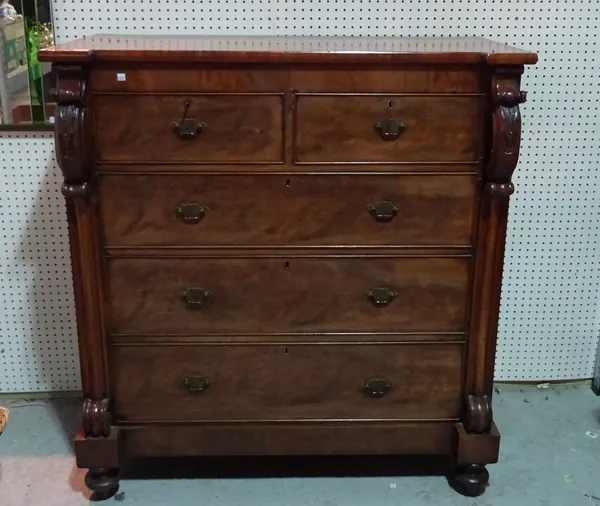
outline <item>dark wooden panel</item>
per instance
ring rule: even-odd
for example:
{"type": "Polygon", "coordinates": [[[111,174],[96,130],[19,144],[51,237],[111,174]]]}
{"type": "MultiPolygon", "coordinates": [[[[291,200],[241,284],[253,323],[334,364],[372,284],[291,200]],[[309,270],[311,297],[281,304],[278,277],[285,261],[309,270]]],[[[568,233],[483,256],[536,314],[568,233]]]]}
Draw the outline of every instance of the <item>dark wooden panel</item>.
{"type": "Polygon", "coordinates": [[[495,424],[492,423],[489,433],[477,434],[471,433],[467,433],[462,423],[456,425],[456,449],[457,461],[459,465],[477,463],[481,464],[494,463],[498,461],[500,442],[500,435],[495,424]]]}
{"type": "Polygon", "coordinates": [[[268,258],[140,259],[113,258],[109,260],[111,304],[112,308],[112,332],[142,334],[196,333],[267,332],[293,332],[464,331],[469,265],[469,258],[296,258],[288,260],[268,258]],[[367,291],[382,285],[389,286],[398,294],[386,307],[376,308],[367,298],[367,291]],[[189,309],[180,297],[181,292],[192,287],[207,290],[212,294],[200,309],[189,309]]]}
{"type": "Polygon", "coordinates": [[[443,161],[465,162],[478,160],[480,156],[481,124],[483,101],[478,97],[426,96],[393,96],[313,95],[297,97],[295,156],[297,162],[311,163],[320,162],[420,162],[443,161]],[[383,140],[374,125],[387,119],[394,119],[406,125],[404,131],[396,140],[383,140]]]}
{"type": "Polygon", "coordinates": [[[162,426],[124,427],[121,432],[124,451],[133,457],[224,455],[297,455],[424,454],[450,455],[453,451],[451,444],[455,425],[451,423],[394,424],[368,423],[349,423],[311,424],[298,425],[284,424],[258,425],[192,426],[162,426]]]}
{"type": "Polygon", "coordinates": [[[119,467],[120,461],[120,454],[119,447],[121,443],[121,433],[119,427],[112,425],[108,437],[85,437],[83,431],[78,432],[75,436],[74,445],[74,450],[78,467],[83,468],[102,468],[115,469],[119,467]]]}
{"type": "Polygon", "coordinates": [[[444,65],[398,65],[388,68],[379,68],[355,66],[347,66],[283,65],[229,65],[209,64],[199,65],[137,64],[133,67],[108,64],[94,66],[91,73],[91,86],[94,91],[125,92],[213,92],[221,93],[280,92],[291,90],[307,92],[440,93],[476,93],[482,91],[481,73],[472,66],[444,65]],[[117,74],[126,73],[126,81],[117,81],[117,74]]]}
{"type": "Polygon", "coordinates": [[[463,346],[459,344],[411,345],[223,345],[141,347],[113,346],[110,353],[115,400],[115,415],[118,420],[130,421],[167,420],[290,420],[331,419],[451,419],[459,416],[463,346]],[[363,383],[373,379],[385,379],[392,387],[380,399],[365,394],[363,383]],[[211,382],[202,392],[190,393],[184,386],[184,380],[200,376],[211,382]]]}
{"type": "Polygon", "coordinates": [[[474,176],[330,176],[286,175],[254,176],[250,175],[186,176],[102,176],[99,181],[105,240],[108,246],[230,246],[243,245],[266,246],[354,245],[471,245],[476,180],[474,176]],[[397,215],[389,222],[378,221],[369,210],[369,206],[383,201],[393,202],[397,209],[397,215]],[[196,210],[199,220],[186,221],[177,215],[176,209],[196,210]]]}
{"type": "Polygon", "coordinates": [[[277,162],[282,161],[283,131],[283,105],[281,96],[203,95],[101,95],[93,97],[98,160],[117,162],[143,161],[152,162],[277,162]],[[187,101],[190,105],[185,116],[205,125],[200,133],[193,139],[182,139],[173,132],[174,123],[183,119],[187,101]]]}

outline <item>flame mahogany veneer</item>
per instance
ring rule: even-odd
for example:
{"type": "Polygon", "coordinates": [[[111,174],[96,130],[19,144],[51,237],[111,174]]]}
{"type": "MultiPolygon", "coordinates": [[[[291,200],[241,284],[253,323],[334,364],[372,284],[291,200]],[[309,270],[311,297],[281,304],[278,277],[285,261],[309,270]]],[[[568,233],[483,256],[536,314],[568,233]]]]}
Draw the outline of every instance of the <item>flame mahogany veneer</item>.
{"type": "Polygon", "coordinates": [[[57,75],[56,154],[63,173],[70,236],[84,397],[82,430],[75,443],[78,466],[90,469],[85,481],[99,500],[112,496],[118,488],[118,469],[123,458],[143,456],[409,454],[451,455],[456,463],[450,481],[461,494],[480,495],[489,481],[485,464],[497,462],[500,438],[492,417],[492,382],[509,196],[515,191],[511,179],[518,160],[521,129],[519,106],[526,98],[519,85],[524,65],[536,63],[536,54],[478,38],[244,37],[135,37],[98,35],[40,51],[39,60],[52,62],[57,75]]]}

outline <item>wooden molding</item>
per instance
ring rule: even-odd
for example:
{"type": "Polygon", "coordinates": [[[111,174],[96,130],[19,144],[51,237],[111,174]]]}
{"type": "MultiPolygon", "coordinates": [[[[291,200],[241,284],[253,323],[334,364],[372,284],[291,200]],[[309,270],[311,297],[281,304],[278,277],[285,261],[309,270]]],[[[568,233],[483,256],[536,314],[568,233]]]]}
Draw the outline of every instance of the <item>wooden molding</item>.
{"type": "Polygon", "coordinates": [[[86,437],[108,437],[111,430],[111,416],[109,410],[109,399],[105,398],[94,400],[87,398],[83,402],[82,416],[84,433],[86,437]]]}

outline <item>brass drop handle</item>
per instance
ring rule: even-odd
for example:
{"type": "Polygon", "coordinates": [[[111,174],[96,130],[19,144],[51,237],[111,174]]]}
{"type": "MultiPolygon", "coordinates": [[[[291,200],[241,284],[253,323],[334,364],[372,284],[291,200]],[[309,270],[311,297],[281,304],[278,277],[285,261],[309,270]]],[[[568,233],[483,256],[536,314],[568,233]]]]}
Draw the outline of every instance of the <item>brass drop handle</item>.
{"type": "Polygon", "coordinates": [[[201,221],[204,216],[210,209],[206,206],[195,203],[185,203],[187,204],[182,204],[176,207],[175,212],[176,218],[187,224],[195,224],[201,221]]]}
{"type": "Polygon", "coordinates": [[[197,394],[201,393],[209,387],[211,383],[209,379],[205,377],[197,375],[193,375],[188,377],[183,380],[183,386],[189,393],[193,394],[197,394]]]}
{"type": "Polygon", "coordinates": [[[407,125],[400,121],[399,120],[390,118],[378,122],[373,125],[374,130],[379,134],[382,140],[387,141],[393,141],[397,139],[406,129],[407,125]]]}
{"type": "Polygon", "coordinates": [[[393,202],[387,200],[385,201],[380,201],[370,205],[366,207],[368,211],[375,220],[379,222],[390,222],[396,216],[399,209],[393,202]]]}
{"type": "Polygon", "coordinates": [[[181,120],[172,122],[172,129],[175,134],[176,135],[183,140],[191,140],[198,136],[207,125],[203,122],[199,122],[192,118],[187,118],[187,113],[190,106],[190,102],[188,99],[184,105],[184,109],[181,120]]]}
{"type": "Polygon", "coordinates": [[[381,308],[385,307],[392,302],[392,300],[399,294],[395,290],[389,287],[385,286],[378,286],[367,291],[367,297],[369,301],[373,306],[377,308],[381,308]]]}
{"type": "Polygon", "coordinates": [[[209,291],[205,289],[201,288],[188,288],[180,293],[180,297],[188,309],[193,310],[200,310],[205,304],[208,300],[212,298],[213,294],[209,291]]]}
{"type": "Polygon", "coordinates": [[[381,398],[391,389],[392,385],[388,380],[381,378],[373,378],[367,380],[363,385],[363,389],[365,394],[370,397],[375,398],[381,398]]]}

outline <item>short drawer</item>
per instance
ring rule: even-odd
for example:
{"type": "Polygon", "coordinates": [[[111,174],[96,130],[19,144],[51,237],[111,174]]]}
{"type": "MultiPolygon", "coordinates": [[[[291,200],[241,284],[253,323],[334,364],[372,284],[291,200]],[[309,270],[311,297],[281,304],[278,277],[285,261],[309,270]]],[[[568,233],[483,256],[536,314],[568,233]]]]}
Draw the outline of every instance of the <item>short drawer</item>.
{"type": "Polygon", "coordinates": [[[98,95],[93,97],[94,103],[96,148],[99,161],[107,162],[230,163],[249,162],[282,162],[283,147],[282,96],[275,95],[98,95]]]}
{"type": "Polygon", "coordinates": [[[465,330],[466,305],[470,263],[469,258],[363,258],[359,257],[275,258],[208,258],[113,258],[108,261],[110,282],[112,332],[116,334],[189,334],[198,335],[235,333],[370,332],[461,332],[465,330]]]}
{"type": "Polygon", "coordinates": [[[482,137],[482,114],[483,100],[480,96],[368,95],[299,95],[297,99],[296,118],[295,159],[297,163],[343,163],[360,162],[364,163],[431,162],[474,162],[480,158],[480,145],[482,137]]]}
{"type": "Polygon", "coordinates": [[[463,345],[455,344],[388,345],[242,345],[158,346],[112,346],[110,353],[110,363],[117,421],[226,421],[346,419],[377,420],[419,420],[454,419],[459,416],[463,345]]]}
{"type": "Polygon", "coordinates": [[[209,175],[177,176],[108,175],[100,177],[100,194],[104,234],[107,246],[240,246],[395,245],[440,245],[471,246],[477,184],[476,177],[467,175],[446,176],[328,175],[209,175]]]}

